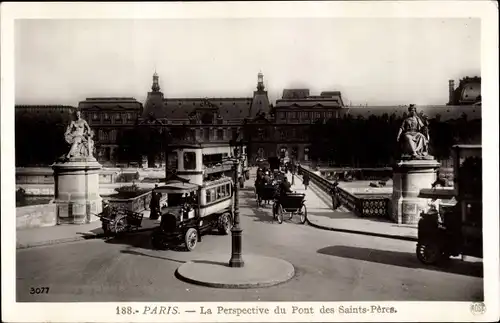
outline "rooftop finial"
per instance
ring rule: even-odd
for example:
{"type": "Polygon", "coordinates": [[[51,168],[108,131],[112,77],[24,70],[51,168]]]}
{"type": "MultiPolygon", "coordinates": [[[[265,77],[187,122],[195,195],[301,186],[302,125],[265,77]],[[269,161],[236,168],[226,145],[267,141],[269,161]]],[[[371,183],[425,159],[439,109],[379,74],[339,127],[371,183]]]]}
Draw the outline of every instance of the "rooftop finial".
{"type": "Polygon", "coordinates": [[[156,71],[156,67],[155,70],[153,77],[152,91],[155,92],[159,92],[160,90],[159,81],[159,77],[156,71]]]}
{"type": "Polygon", "coordinates": [[[263,91],[265,87],[264,85],[263,78],[263,74],[260,70],[258,74],[258,79],[257,90],[259,91],[263,91]]]}

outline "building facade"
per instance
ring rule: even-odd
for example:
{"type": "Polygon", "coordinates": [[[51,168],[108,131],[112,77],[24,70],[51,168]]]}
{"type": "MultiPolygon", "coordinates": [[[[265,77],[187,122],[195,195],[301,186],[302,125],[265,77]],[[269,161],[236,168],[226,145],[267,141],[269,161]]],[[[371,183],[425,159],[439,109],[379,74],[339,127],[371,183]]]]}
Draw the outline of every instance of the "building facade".
{"type": "MultiPolygon", "coordinates": [[[[254,118],[261,113],[268,113],[270,106],[268,96],[263,83],[263,75],[259,72],[256,92],[254,91],[253,96],[233,98],[172,98],[166,97],[161,90],[159,76],[155,73],[153,77],[153,83],[150,91],[147,96],[143,112],[137,122],[142,134],[146,133],[146,138],[151,138],[152,134],[162,138],[165,143],[165,132],[177,138],[181,132],[197,142],[226,143],[235,138],[242,132],[245,120],[254,118]]],[[[148,157],[148,164],[153,163],[157,164],[165,159],[163,155],[164,148],[152,149],[148,157]]]]}
{"type": "Polygon", "coordinates": [[[344,106],[340,92],[336,91],[323,92],[318,96],[312,96],[309,89],[285,89],[282,94],[282,98],[277,100],[275,106],[271,107],[268,115],[261,113],[254,118],[246,122],[247,132],[246,130],[247,140],[250,144],[250,154],[254,159],[271,157],[275,156],[285,158],[303,161],[308,161],[309,157],[309,140],[311,125],[328,119],[341,117],[344,106]]]}
{"type": "MultiPolygon", "coordinates": [[[[148,161],[148,166],[161,165],[165,158],[164,153],[171,137],[185,137],[199,142],[224,143],[242,134],[248,145],[248,152],[250,164],[259,158],[266,158],[274,156],[286,157],[300,161],[311,160],[310,147],[315,124],[323,124],[334,119],[368,119],[372,116],[404,117],[407,112],[407,106],[345,106],[340,91],[325,91],[317,95],[311,95],[309,89],[284,89],[281,97],[273,106],[269,100],[262,73],[258,73],[256,89],[249,97],[227,98],[212,97],[208,98],[172,98],[162,92],[159,75],[154,72],[151,89],[144,104],[131,97],[103,97],[89,98],[78,103],[78,108],[93,130],[96,150],[95,154],[99,161],[105,165],[127,164],[148,161]]],[[[442,121],[468,118],[468,120],[481,119],[481,79],[477,77],[467,77],[459,81],[459,85],[456,89],[453,81],[449,82],[449,103],[438,106],[419,106],[418,110],[429,118],[442,121]]],[[[38,120],[38,123],[55,123],[60,131],[65,128],[76,108],[69,106],[16,106],[16,137],[16,143],[25,144],[22,138],[36,136],[28,131],[21,131],[26,120],[38,120]]],[[[43,141],[51,140],[43,137],[43,130],[36,135],[43,141]]]]}
{"type": "Polygon", "coordinates": [[[125,155],[120,159],[119,152],[120,146],[127,145],[126,141],[124,137],[127,131],[131,131],[136,127],[138,118],[140,117],[143,111],[143,104],[131,97],[105,97],[103,98],[89,98],[78,103],[78,108],[81,112],[83,117],[94,132],[95,149],[95,154],[97,159],[104,164],[114,164],[122,160],[128,161],[125,155]]]}

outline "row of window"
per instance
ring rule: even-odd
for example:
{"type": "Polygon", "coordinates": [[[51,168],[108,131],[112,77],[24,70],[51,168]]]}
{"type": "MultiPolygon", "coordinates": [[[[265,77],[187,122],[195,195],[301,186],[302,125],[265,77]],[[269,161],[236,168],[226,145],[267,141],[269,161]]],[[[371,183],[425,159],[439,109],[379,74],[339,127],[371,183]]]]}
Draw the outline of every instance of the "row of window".
{"type": "Polygon", "coordinates": [[[228,140],[236,136],[238,132],[238,128],[232,128],[231,130],[227,129],[217,129],[207,128],[203,128],[201,129],[191,129],[191,133],[190,135],[198,139],[202,139],[205,141],[216,140],[220,141],[224,140],[228,140]]]}
{"type": "MultiPolygon", "coordinates": [[[[298,158],[299,147],[292,147],[290,153],[287,148],[283,147],[279,149],[279,153],[280,157],[284,157],[288,155],[291,157],[298,158]]],[[[266,157],[266,149],[262,147],[257,148],[257,156],[258,158],[262,158],[266,157]]],[[[305,160],[306,158],[307,160],[309,153],[309,149],[310,148],[306,147],[303,150],[305,160]]]]}
{"type": "Polygon", "coordinates": [[[226,183],[216,187],[212,188],[206,190],[206,203],[211,203],[225,198],[230,196],[231,194],[231,187],[230,183],[226,183]]]}
{"type": "Polygon", "coordinates": [[[84,118],[92,122],[107,121],[109,122],[113,119],[116,123],[121,123],[125,121],[128,123],[133,122],[133,121],[136,116],[135,114],[131,113],[108,113],[104,112],[106,113],[88,113],[84,115],[84,118]]]}
{"type": "Polygon", "coordinates": [[[327,118],[327,119],[331,118],[335,115],[337,118],[338,116],[333,111],[319,112],[320,111],[314,112],[307,112],[303,111],[301,112],[293,111],[291,112],[278,112],[278,119],[284,120],[287,119],[314,119],[327,118]]]}
{"type": "Polygon", "coordinates": [[[278,138],[281,140],[304,138],[308,136],[308,129],[300,128],[281,129],[278,131],[279,135],[276,132],[273,136],[273,132],[265,129],[260,128],[259,127],[255,133],[255,134],[258,139],[262,140],[273,137],[278,138]]]}
{"type": "MultiPolygon", "coordinates": [[[[196,152],[184,152],[183,154],[184,170],[195,170],[197,166],[196,159],[196,152]]],[[[221,163],[224,158],[227,157],[227,153],[216,155],[203,155],[202,159],[203,164],[207,166],[207,165],[211,165],[221,163]]],[[[171,169],[177,169],[178,167],[177,153],[171,153],[168,157],[168,167],[171,169]]]]}
{"type": "Polygon", "coordinates": [[[108,131],[100,129],[98,132],[98,140],[101,141],[112,141],[112,142],[116,141],[117,136],[117,132],[116,130],[112,130],[108,131]]]}
{"type": "MultiPolygon", "coordinates": [[[[192,105],[195,106],[204,106],[207,104],[204,102],[199,102],[197,105],[196,102],[193,102],[192,105]]],[[[180,106],[181,106],[188,103],[186,103],[185,103],[181,101],[176,104],[180,106]]],[[[167,102],[166,106],[170,105],[174,105],[174,103],[168,102],[167,102]]],[[[248,105],[250,105],[251,101],[247,100],[246,103],[248,105]]],[[[223,106],[223,103],[221,102],[219,102],[219,106],[223,106]]],[[[236,104],[236,102],[232,102],[232,105],[235,106],[236,104]]],[[[259,104],[262,104],[262,101],[259,101],[259,104]]],[[[213,103],[211,103],[215,105],[217,104],[213,103]]]]}

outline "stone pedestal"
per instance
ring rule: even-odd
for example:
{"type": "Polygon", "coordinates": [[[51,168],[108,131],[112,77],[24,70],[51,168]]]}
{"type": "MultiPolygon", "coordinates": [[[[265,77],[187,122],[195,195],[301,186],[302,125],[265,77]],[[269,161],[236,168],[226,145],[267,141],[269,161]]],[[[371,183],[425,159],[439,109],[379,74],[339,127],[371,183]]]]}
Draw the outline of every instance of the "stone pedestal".
{"type": "Polygon", "coordinates": [[[437,170],[440,166],[439,162],[435,160],[403,160],[393,167],[393,189],[391,215],[393,221],[399,224],[417,224],[419,220],[421,211],[427,207],[428,200],[419,197],[420,190],[424,188],[430,188],[436,179],[437,170]]]}
{"type": "Polygon", "coordinates": [[[100,219],[94,214],[99,214],[102,210],[102,200],[99,194],[99,174],[102,167],[94,158],[71,158],[70,160],[53,164],[55,188],[54,190],[55,196],[54,202],[57,204],[57,224],[83,224],[92,222],[100,219]]]}

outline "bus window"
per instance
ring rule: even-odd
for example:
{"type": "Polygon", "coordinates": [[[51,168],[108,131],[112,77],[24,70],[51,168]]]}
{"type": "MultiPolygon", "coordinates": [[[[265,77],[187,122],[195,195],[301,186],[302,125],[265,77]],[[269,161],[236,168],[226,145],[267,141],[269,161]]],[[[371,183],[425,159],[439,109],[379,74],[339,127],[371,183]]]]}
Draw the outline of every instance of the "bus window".
{"type": "Polygon", "coordinates": [[[222,186],[218,186],[217,189],[217,199],[219,199],[223,197],[222,188],[222,186]]]}
{"type": "Polygon", "coordinates": [[[167,155],[168,157],[168,165],[167,165],[169,169],[178,169],[178,159],[177,152],[172,152],[167,155]]]}
{"type": "Polygon", "coordinates": [[[184,169],[188,170],[192,170],[196,169],[196,153],[194,152],[184,152],[184,169]]]}
{"type": "Polygon", "coordinates": [[[210,190],[206,190],[206,203],[210,203],[211,201],[211,199],[210,190]]]}

